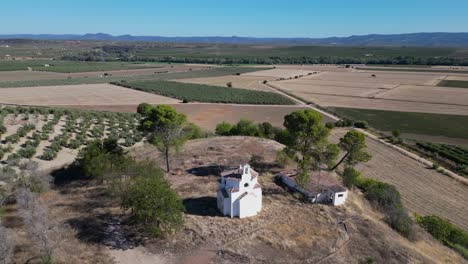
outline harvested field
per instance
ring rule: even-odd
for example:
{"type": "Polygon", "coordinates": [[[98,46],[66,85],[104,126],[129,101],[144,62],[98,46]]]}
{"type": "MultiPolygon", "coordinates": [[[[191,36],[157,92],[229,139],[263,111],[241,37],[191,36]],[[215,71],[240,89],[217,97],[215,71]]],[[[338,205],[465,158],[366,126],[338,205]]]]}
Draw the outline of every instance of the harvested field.
{"type": "Polygon", "coordinates": [[[368,97],[379,92],[384,91],[383,89],[369,88],[354,87],[346,86],[338,86],[315,84],[309,81],[307,84],[303,84],[295,82],[293,82],[289,81],[275,82],[271,85],[281,88],[287,87],[287,91],[294,93],[315,94],[320,94],[344,96],[368,97]]]}
{"type": "Polygon", "coordinates": [[[440,74],[429,74],[407,73],[375,72],[325,72],[318,75],[312,75],[304,77],[306,79],[334,81],[346,82],[369,83],[397,85],[400,84],[427,85],[432,85],[436,83],[446,75],[440,74]],[[376,77],[371,77],[373,73],[376,77]]]}
{"type": "Polygon", "coordinates": [[[79,105],[136,105],[142,102],[157,104],[167,104],[180,102],[178,100],[157,95],[125,88],[108,84],[92,84],[90,85],[47,86],[40,87],[6,88],[0,89],[0,103],[9,104],[29,105],[50,106],[79,105]]]}
{"type": "Polygon", "coordinates": [[[11,82],[15,81],[36,80],[44,80],[58,78],[66,78],[67,75],[62,73],[47,72],[33,71],[0,71],[0,82],[11,82]]]}
{"type": "Polygon", "coordinates": [[[177,79],[173,81],[188,83],[202,84],[218,86],[226,86],[230,82],[234,88],[239,88],[256,90],[265,91],[270,91],[272,90],[264,86],[261,82],[265,80],[270,81],[276,79],[273,77],[265,77],[253,76],[245,74],[240,75],[231,75],[216,77],[199,78],[183,79],[177,79]]]}
{"type": "Polygon", "coordinates": [[[409,112],[432,113],[455,115],[468,115],[468,106],[451,105],[439,104],[416,102],[396,101],[381,99],[364,98],[329,95],[302,93],[293,93],[307,101],[311,101],[322,106],[327,107],[355,108],[394,111],[409,112]]]}
{"type": "MultiPolygon", "coordinates": [[[[358,169],[362,172],[364,176],[380,180],[396,186],[401,194],[404,205],[409,210],[424,215],[436,214],[447,219],[464,230],[468,230],[468,200],[464,198],[468,197],[468,187],[455,180],[427,167],[416,161],[382,144],[368,138],[367,143],[368,148],[373,157],[371,161],[365,164],[358,165],[358,169]]],[[[336,129],[332,133],[332,137],[336,143],[347,131],[343,129],[336,129]]]]}
{"type": "Polygon", "coordinates": [[[300,65],[276,64],[276,66],[275,64],[276,69],[280,69],[299,70],[315,72],[320,72],[324,71],[329,72],[341,72],[354,71],[354,69],[350,68],[346,68],[343,66],[328,64],[320,64],[306,65],[308,64],[300,65]]]}
{"type": "Polygon", "coordinates": [[[466,89],[460,88],[438,87],[430,86],[401,85],[397,87],[383,92],[376,95],[375,98],[417,102],[434,103],[440,104],[455,105],[468,106],[468,92],[466,89]]]}
{"type": "Polygon", "coordinates": [[[307,74],[312,73],[312,71],[300,69],[272,69],[268,70],[264,70],[253,72],[243,74],[243,75],[252,76],[266,77],[281,78],[293,78],[296,76],[305,75],[309,75],[307,74]]]}
{"type": "MultiPolygon", "coordinates": [[[[236,123],[242,118],[248,119],[257,122],[269,122],[273,125],[279,127],[283,126],[284,116],[296,110],[309,109],[302,106],[283,106],[261,105],[242,105],[198,103],[191,103],[187,104],[174,104],[172,105],[176,110],[186,114],[189,121],[192,122],[209,131],[213,131],[218,123],[225,122],[236,123]]],[[[136,112],[137,104],[133,105],[88,105],[84,106],[76,105],[72,105],[62,106],[67,108],[84,109],[104,111],[121,112],[136,112]]],[[[325,117],[324,117],[324,122],[333,121],[325,117]]]]}

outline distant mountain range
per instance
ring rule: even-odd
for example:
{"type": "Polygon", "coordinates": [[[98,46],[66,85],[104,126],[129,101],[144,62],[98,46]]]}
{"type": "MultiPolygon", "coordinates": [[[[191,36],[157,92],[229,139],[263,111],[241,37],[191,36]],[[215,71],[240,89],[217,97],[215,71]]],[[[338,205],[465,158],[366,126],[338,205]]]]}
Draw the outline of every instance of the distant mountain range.
{"type": "Polygon", "coordinates": [[[85,40],[108,41],[140,41],[163,42],[190,43],[215,43],[219,44],[223,43],[230,44],[270,44],[299,45],[324,45],[347,46],[413,46],[436,47],[468,47],[468,33],[441,33],[426,33],[392,34],[388,35],[380,34],[375,34],[358,36],[319,38],[265,38],[243,37],[198,36],[188,37],[139,36],[125,35],[115,36],[103,33],[79,35],[67,34],[62,35],[46,34],[22,34],[0,35],[0,39],[23,39],[46,40],[85,40]]]}

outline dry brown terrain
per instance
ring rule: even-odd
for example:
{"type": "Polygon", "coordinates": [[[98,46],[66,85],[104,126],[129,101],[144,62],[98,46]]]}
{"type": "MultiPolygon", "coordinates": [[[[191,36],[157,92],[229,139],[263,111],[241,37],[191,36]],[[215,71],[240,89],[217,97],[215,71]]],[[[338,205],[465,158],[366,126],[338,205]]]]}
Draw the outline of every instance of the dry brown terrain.
{"type": "Polygon", "coordinates": [[[434,103],[452,105],[459,105],[468,106],[468,91],[464,88],[435,87],[431,86],[402,85],[397,87],[383,92],[376,95],[375,94],[375,98],[388,99],[407,101],[419,102],[434,103]]]}
{"type": "MultiPolygon", "coordinates": [[[[410,242],[389,228],[382,220],[383,216],[372,209],[359,193],[351,192],[347,203],[343,206],[335,207],[324,205],[303,204],[276,184],[269,172],[261,172],[260,177],[264,195],[262,212],[257,216],[245,219],[223,217],[217,212],[215,195],[219,178],[208,166],[215,164],[232,166],[250,160],[253,155],[263,156],[265,164],[271,164],[282,145],[270,140],[246,137],[217,137],[188,141],[171,163],[178,173],[167,175],[168,180],[181,197],[185,207],[185,227],[178,233],[165,238],[140,240],[127,225],[122,222],[124,218],[116,200],[112,200],[104,186],[91,182],[79,181],[58,185],[40,198],[49,206],[49,216],[62,235],[56,249],[56,259],[58,263],[131,263],[139,264],[164,263],[357,263],[371,257],[378,263],[464,263],[463,258],[434,240],[427,234],[420,231],[416,242],[410,242]],[[189,173],[196,167],[199,173],[189,173]]],[[[25,263],[32,255],[33,249],[13,206],[8,206],[3,224],[15,231],[18,250],[14,251],[16,263],[25,263]]],[[[163,163],[160,153],[154,146],[145,145],[133,148],[131,154],[139,159],[149,159],[159,164],[163,163]]],[[[53,176],[67,175],[73,171],[54,172],[53,176]]]]}
{"type": "Polygon", "coordinates": [[[173,81],[188,83],[202,84],[226,87],[229,82],[232,84],[232,87],[237,88],[250,89],[255,90],[272,91],[260,83],[265,80],[270,81],[277,78],[271,77],[252,76],[244,74],[241,75],[232,75],[217,77],[196,78],[184,79],[178,79],[173,81]]]}
{"type": "Polygon", "coordinates": [[[334,81],[349,82],[368,83],[385,84],[395,84],[393,85],[402,84],[425,85],[430,85],[434,84],[445,76],[444,74],[437,74],[431,73],[427,74],[421,73],[392,72],[384,72],[380,71],[368,72],[356,72],[326,72],[322,74],[318,75],[312,75],[304,77],[305,79],[320,80],[334,81]],[[376,77],[371,77],[373,73],[376,77]]]}
{"type": "MultiPolygon", "coordinates": [[[[248,119],[257,122],[269,122],[275,126],[282,126],[284,120],[284,116],[294,111],[307,108],[303,106],[284,106],[262,105],[248,105],[226,104],[194,103],[187,104],[169,104],[177,110],[187,115],[188,121],[192,122],[207,130],[214,130],[217,124],[224,121],[232,123],[236,123],[242,118],[248,119]]],[[[62,107],[79,109],[83,109],[118,112],[136,112],[137,104],[133,105],[72,105],[60,106],[62,107]]],[[[324,116],[324,122],[332,121],[324,116]]]]}
{"type": "MultiPolygon", "coordinates": [[[[186,208],[186,229],[174,237],[149,243],[145,247],[147,252],[159,255],[178,263],[193,263],[201,259],[206,263],[210,260],[214,263],[308,263],[356,263],[372,256],[378,263],[435,263],[442,262],[455,263],[463,260],[448,249],[433,241],[427,234],[421,233],[417,243],[410,242],[394,232],[381,220],[382,216],[371,209],[359,194],[352,192],[346,206],[336,207],[318,205],[302,204],[274,183],[269,173],[263,173],[260,177],[264,195],[262,212],[256,217],[244,219],[222,217],[217,213],[215,194],[219,178],[211,173],[205,166],[214,164],[231,165],[249,161],[252,155],[259,155],[265,158],[265,163],[274,161],[276,151],[283,147],[279,144],[272,141],[245,137],[231,137],[195,140],[188,142],[172,162],[172,167],[182,169],[181,174],[171,175],[167,178],[182,197],[186,208]],[[198,167],[199,175],[186,172],[198,167]],[[346,221],[346,229],[342,226],[341,221],[346,221]]],[[[149,158],[159,163],[162,162],[159,152],[153,147],[146,145],[132,151],[133,155],[141,159],[149,158]]]]}
{"type": "Polygon", "coordinates": [[[143,102],[158,104],[167,104],[180,102],[178,100],[170,98],[113,85],[107,84],[86,84],[82,85],[45,86],[31,87],[9,88],[0,88],[0,103],[9,104],[51,106],[78,105],[136,105],[143,102]]]}
{"type": "Polygon", "coordinates": [[[66,78],[67,75],[66,75],[62,73],[48,72],[36,71],[28,71],[24,70],[26,71],[0,71],[0,82],[24,81],[25,80],[39,80],[58,79],[62,79],[66,78]]]}
{"type": "Polygon", "coordinates": [[[447,76],[435,73],[376,72],[322,72],[295,79],[269,82],[270,86],[285,90],[298,96],[307,101],[311,101],[325,107],[340,107],[413,112],[420,112],[461,115],[468,115],[468,94],[465,89],[433,86],[447,76]]]}
{"type": "Polygon", "coordinates": [[[442,114],[464,115],[468,115],[468,106],[451,105],[417,102],[399,101],[379,99],[340,96],[316,94],[304,93],[294,93],[298,96],[306,100],[309,100],[322,106],[339,107],[351,108],[370,109],[374,109],[394,111],[409,112],[435,113],[442,114]]]}
{"type": "Polygon", "coordinates": [[[246,73],[242,75],[251,76],[267,77],[280,78],[293,78],[296,76],[303,75],[307,75],[312,72],[312,71],[299,68],[292,69],[288,69],[284,68],[283,69],[277,68],[274,69],[264,70],[247,73],[246,73]]]}
{"type": "MultiPolygon", "coordinates": [[[[371,161],[365,164],[359,165],[358,168],[365,176],[395,185],[401,193],[403,202],[408,210],[424,215],[434,214],[448,219],[453,223],[467,231],[468,229],[468,201],[464,198],[468,196],[468,187],[455,180],[427,167],[420,163],[388,147],[367,137],[367,144],[369,151],[373,156],[371,161]]],[[[333,140],[336,141],[345,134],[346,130],[342,129],[334,129],[332,135],[333,140]]]]}

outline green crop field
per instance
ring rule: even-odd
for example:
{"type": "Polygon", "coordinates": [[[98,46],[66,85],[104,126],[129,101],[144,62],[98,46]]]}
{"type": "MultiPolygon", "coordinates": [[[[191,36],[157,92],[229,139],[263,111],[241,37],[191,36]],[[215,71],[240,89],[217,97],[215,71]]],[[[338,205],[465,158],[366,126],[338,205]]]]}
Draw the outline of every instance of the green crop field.
{"type": "Polygon", "coordinates": [[[458,164],[468,166],[468,149],[456,146],[449,145],[424,142],[419,142],[418,141],[417,146],[425,150],[436,154],[442,156],[440,157],[446,158],[458,164]]]}
{"type": "Polygon", "coordinates": [[[214,77],[251,72],[266,69],[264,68],[242,67],[217,67],[212,69],[192,71],[145,75],[127,76],[117,76],[95,77],[84,77],[61,79],[37,80],[32,80],[8,82],[0,82],[0,88],[24,87],[41,86],[69,85],[86,84],[93,84],[114,82],[118,82],[123,80],[127,81],[138,80],[145,80],[149,81],[162,80],[169,80],[189,78],[214,77]]]}
{"type": "Polygon", "coordinates": [[[0,61],[0,71],[28,70],[28,67],[35,71],[46,71],[63,73],[84,72],[115,70],[142,69],[140,68],[157,68],[162,66],[157,64],[145,63],[113,62],[91,62],[69,61],[40,60],[39,60],[26,60],[22,61],[0,61]]]}
{"type": "Polygon", "coordinates": [[[201,102],[220,103],[249,104],[291,105],[294,105],[293,101],[276,93],[243,89],[232,88],[195,84],[166,81],[131,81],[133,82],[115,83],[125,87],[175,98],[182,100],[194,101],[201,102]]]}
{"type": "Polygon", "coordinates": [[[468,88],[468,81],[454,80],[444,80],[440,82],[439,81],[438,86],[450,87],[463,88],[468,88]]]}
{"type": "Polygon", "coordinates": [[[443,136],[457,138],[468,138],[468,116],[424,113],[402,112],[378,110],[357,109],[345,108],[329,108],[341,116],[355,120],[364,120],[368,122],[370,126],[382,131],[391,131],[398,129],[403,133],[411,133],[424,135],[443,136]]]}

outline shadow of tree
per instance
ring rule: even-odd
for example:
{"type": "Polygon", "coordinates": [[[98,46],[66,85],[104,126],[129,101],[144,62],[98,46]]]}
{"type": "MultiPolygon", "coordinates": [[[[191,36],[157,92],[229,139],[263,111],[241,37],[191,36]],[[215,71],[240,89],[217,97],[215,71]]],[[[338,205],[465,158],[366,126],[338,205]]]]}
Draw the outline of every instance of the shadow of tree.
{"type": "Polygon", "coordinates": [[[201,166],[192,168],[187,170],[187,173],[189,173],[196,176],[210,176],[212,175],[219,176],[222,171],[226,169],[226,167],[221,165],[209,165],[205,166],[201,166]]]}
{"type": "Polygon", "coordinates": [[[142,238],[137,235],[128,226],[124,224],[125,220],[120,217],[106,213],[95,216],[84,217],[71,219],[66,222],[77,231],[77,238],[85,242],[103,245],[113,249],[117,249],[124,250],[136,247],[142,244],[142,238]]]}
{"type": "Polygon", "coordinates": [[[53,177],[53,181],[54,185],[59,187],[70,183],[74,181],[81,180],[86,178],[81,171],[80,167],[74,163],[66,167],[62,168],[61,168],[52,172],[51,175],[53,177]]]}
{"type": "Polygon", "coordinates": [[[185,208],[186,213],[191,215],[206,216],[221,216],[217,209],[217,199],[214,197],[210,197],[206,196],[204,197],[192,198],[188,198],[183,200],[183,204],[185,208]]]}

